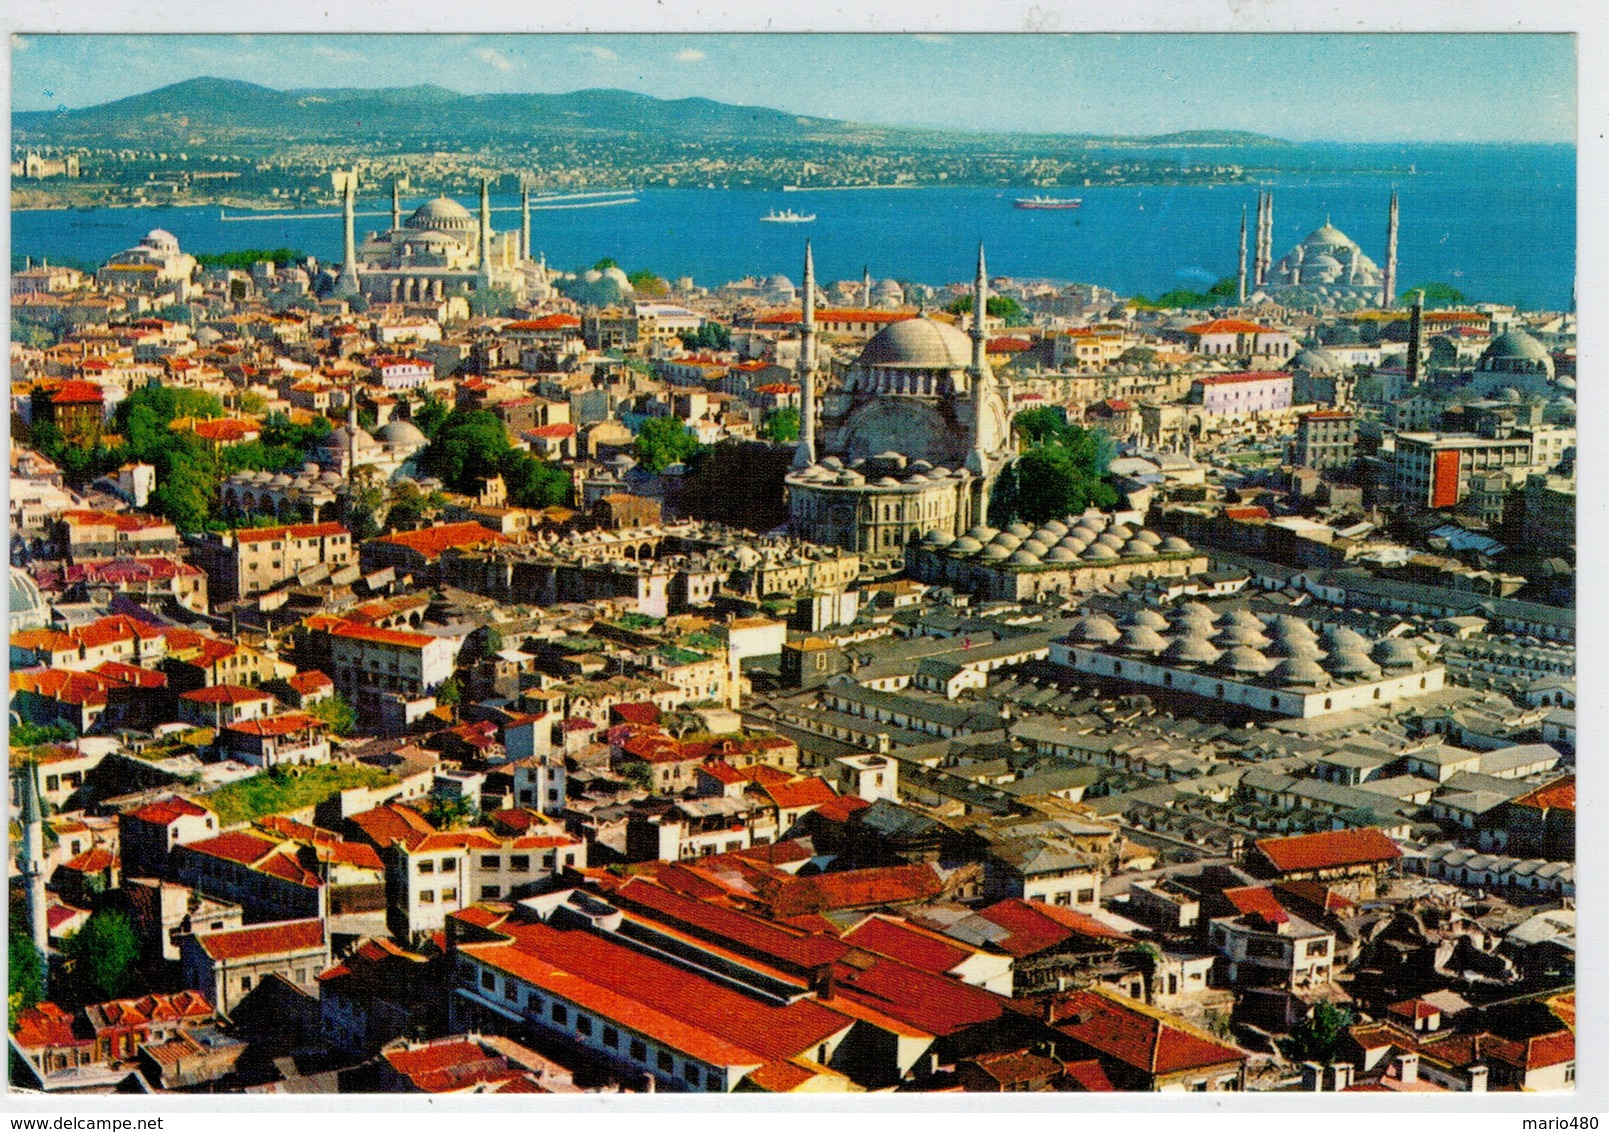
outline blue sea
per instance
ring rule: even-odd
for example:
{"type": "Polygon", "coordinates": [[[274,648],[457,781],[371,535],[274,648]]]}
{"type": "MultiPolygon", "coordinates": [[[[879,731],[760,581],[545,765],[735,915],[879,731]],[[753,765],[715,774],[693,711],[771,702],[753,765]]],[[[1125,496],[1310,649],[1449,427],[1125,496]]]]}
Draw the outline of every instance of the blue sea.
{"type": "MultiPolygon", "coordinates": [[[[1258,187],[1275,192],[1275,258],[1328,219],[1384,264],[1388,198],[1394,186],[1400,195],[1399,277],[1403,286],[1444,281],[1475,299],[1562,310],[1572,302],[1576,253],[1576,159],[1573,145],[1432,145],[1308,145],[1276,154],[1285,169],[1254,186],[1109,186],[1052,189],[937,188],[782,192],[719,188],[641,190],[636,203],[607,207],[544,209],[533,212],[533,242],[554,267],[569,270],[610,255],[629,271],[645,269],[710,287],[748,275],[800,274],[804,239],[813,240],[819,278],[830,281],[862,275],[939,285],[971,278],[978,239],[985,241],[991,274],[1099,284],[1126,295],[1205,286],[1235,272],[1241,208],[1254,209],[1258,187]],[[1014,209],[1013,198],[1039,194],[1082,197],[1079,210],[1034,211],[1014,209]],[[783,208],[817,216],[810,224],[762,224],[760,217],[783,208]]],[[[101,261],[158,226],[173,232],[187,251],[206,253],[291,246],[328,260],[340,256],[340,219],[287,215],[242,222],[223,221],[215,207],[15,212],[11,237],[15,254],[101,261]]],[[[1256,164],[1271,151],[1181,151],[1178,160],[1256,164]]],[[[388,199],[360,202],[359,231],[385,226],[388,199]]],[[[517,197],[493,196],[495,229],[518,226],[517,197]]],[[[405,214],[423,197],[404,202],[405,214]]]]}

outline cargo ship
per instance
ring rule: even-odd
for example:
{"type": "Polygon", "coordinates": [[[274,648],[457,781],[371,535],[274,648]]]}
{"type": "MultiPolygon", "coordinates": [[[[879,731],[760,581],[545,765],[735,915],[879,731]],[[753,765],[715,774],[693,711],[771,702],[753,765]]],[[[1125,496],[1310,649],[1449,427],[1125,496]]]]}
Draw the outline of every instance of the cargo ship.
{"type": "Polygon", "coordinates": [[[1054,198],[1042,196],[1037,196],[1026,198],[1017,198],[1014,203],[1017,209],[1054,210],[1076,209],[1081,207],[1081,198],[1054,198]]]}
{"type": "Polygon", "coordinates": [[[784,210],[780,212],[774,210],[759,219],[763,222],[780,223],[808,223],[816,220],[816,214],[801,214],[791,210],[784,210]]]}

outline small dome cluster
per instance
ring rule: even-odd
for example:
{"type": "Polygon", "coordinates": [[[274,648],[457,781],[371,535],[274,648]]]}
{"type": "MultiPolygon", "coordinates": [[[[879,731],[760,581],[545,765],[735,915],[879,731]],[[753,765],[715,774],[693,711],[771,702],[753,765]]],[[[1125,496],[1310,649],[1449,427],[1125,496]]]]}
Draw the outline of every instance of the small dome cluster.
{"type": "MultiPolygon", "coordinates": [[[[965,469],[936,466],[925,460],[906,461],[902,454],[884,453],[875,456],[856,459],[847,464],[838,457],[828,457],[820,462],[788,474],[789,482],[821,486],[857,487],[869,483],[886,488],[905,488],[917,490],[936,484],[969,478],[970,474],[965,469]]],[[[935,545],[925,538],[924,545],[935,545]]]]}
{"type": "Polygon", "coordinates": [[[1371,639],[1341,625],[1326,625],[1317,630],[1304,619],[1285,614],[1263,616],[1242,608],[1219,615],[1200,603],[1186,602],[1164,614],[1145,606],[1117,620],[1098,612],[1084,612],[1066,638],[1075,645],[1155,660],[1163,664],[1221,672],[1234,679],[1253,679],[1293,688],[1316,688],[1369,681],[1417,669],[1424,661],[1418,644],[1408,638],[1371,639]]]}
{"type": "Polygon", "coordinates": [[[1114,521],[1108,514],[1094,512],[1048,521],[1036,529],[1018,521],[1001,531],[980,524],[954,540],[935,532],[924,538],[922,546],[958,557],[976,557],[985,561],[1025,567],[1142,560],[1161,556],[1196,553],[1188,542],[1175,536],[1164,537],[1153,531],[1114,521]]]}

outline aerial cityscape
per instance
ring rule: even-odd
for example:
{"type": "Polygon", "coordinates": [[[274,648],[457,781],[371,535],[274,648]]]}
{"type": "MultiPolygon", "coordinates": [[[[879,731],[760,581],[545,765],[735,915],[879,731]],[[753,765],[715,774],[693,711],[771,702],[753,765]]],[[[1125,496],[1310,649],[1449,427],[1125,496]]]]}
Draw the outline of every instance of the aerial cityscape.
{"type": "Polygon", "coordinates": [[[1575,74],[1572,36],[25,36],[12,37],[8,1087],[31,1096],[336,1094],[1571,1093],[1576,1088],[1576,555],[1575,74]],[[969,75],[1044,101],[1019,113],[945,102],[969,75]],[[1266,108],[1206,94],[1245,65],[1264,66],[1266,108]],[[1371,76],[1424,56],[1416,98],[1381,103],[1371,76]],[[1119,76],[1150,65],[1204,92],[1183,102],[1119,76]],[[721,72],[740,58],[767,73],[751,105],[721,72]],[[1355,100],[1313,95],[1334,65],[1355,77],[1355,100]]]}

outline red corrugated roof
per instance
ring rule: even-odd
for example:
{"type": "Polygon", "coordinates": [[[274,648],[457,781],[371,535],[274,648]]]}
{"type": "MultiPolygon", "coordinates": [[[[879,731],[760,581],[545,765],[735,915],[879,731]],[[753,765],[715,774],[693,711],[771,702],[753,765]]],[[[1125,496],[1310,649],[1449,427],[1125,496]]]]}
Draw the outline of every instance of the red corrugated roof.
{"type": "Polygon", "coordinates": [[[1251,886],[1223,890],[1223,895],[1239,913],[1258,916],[1270,924],[1288,923],[1291,917],[1280,904],[1274,893],[1265,887],[1251,886]]]}
{"type": "Polygon", "coordinates": [[[933,974],[945,974],[953,970],[973,955],[975,951],[942,936],[907,923],[873,915],[843,934],[842,939],[858,947],[884,955],[933,974]]]}
{"type": "Polygon", "coordinates": [[[150,804],[132,812],[129,817],[154,824],[166,826],[181,817],[189,816],[196,817],[207,815],[210,811],[182,797],[176,796],[150,804]]]}
{"type": "Polygon", "coordinates": [[[1185,328],[1185,333],[1195,335],[1234,334],[1257,334],[1272,333],[1271,329],[1246,320],[1223,318],[1195,324],[1185,328]]]}
{"type": "Polygon", "coordinates": [[[1245,1053],[1192,1028],[1184,1021],[1110,991],[1091,989],[1075,993],[1053,1004],[1050,1022],[1055,1028],[1096,1051],[1148,1074],[1162,1075],[1244,1061],[1245,1053]]]}
{"type": "Polygon", "coordinates": [[[295,539],[320,538],[349,533],[342,524],[335,522],[299,524],[267,528],[239,529],[233,532],[237,543],[250,543],[290,538],[295,539]]]}
{"type": "Polygon", "coordinates": [[[1244,372],[1211,376],[1197,379],[1198,383],[1204,386],[1217,386],[1278,380],[1291,381],[1291,375],[1286,372],[1244,372]]]}

